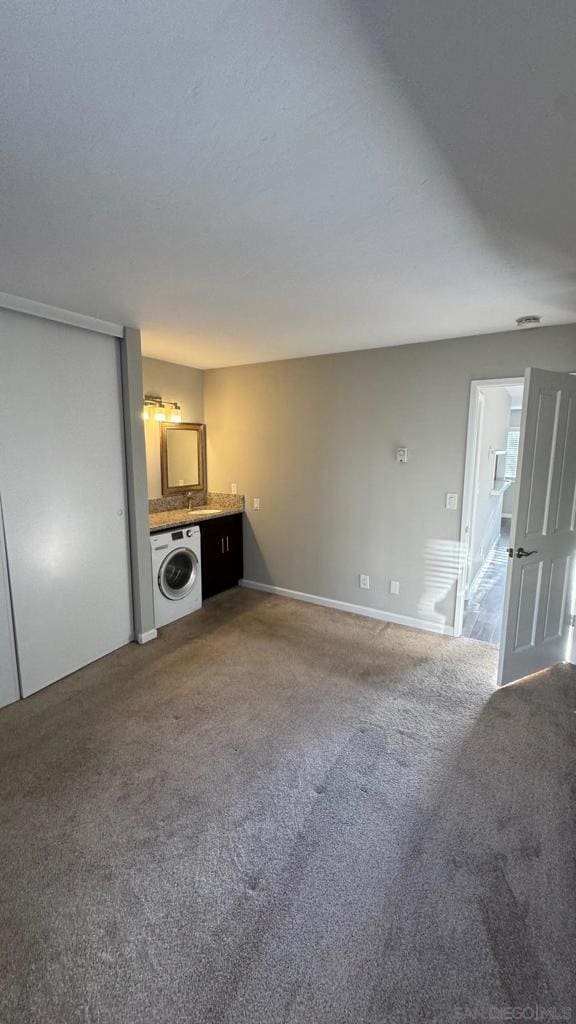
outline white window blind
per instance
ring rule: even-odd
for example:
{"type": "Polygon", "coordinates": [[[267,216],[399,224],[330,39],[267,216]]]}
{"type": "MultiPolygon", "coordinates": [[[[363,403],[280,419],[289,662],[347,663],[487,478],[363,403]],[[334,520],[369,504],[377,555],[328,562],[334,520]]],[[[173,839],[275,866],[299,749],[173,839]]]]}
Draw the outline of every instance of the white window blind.
{"type": "Polygon", "coordinates": [[[517,466],[519,442],[520,431],[516,427],[515,429],[509,429],[507,435],[507,448],[505,464],[505,477],[508,479],[515,479],[517,474],[517,466]]]}

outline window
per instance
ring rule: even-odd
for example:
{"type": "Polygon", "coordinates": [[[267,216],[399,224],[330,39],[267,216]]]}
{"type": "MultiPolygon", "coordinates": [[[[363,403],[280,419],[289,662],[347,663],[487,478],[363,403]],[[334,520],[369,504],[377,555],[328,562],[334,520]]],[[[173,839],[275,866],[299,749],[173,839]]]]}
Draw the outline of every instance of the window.
{"type": "Polygon", "coordinates": [[[505,479],[515,479],[517,474],[517,466],[519,442],[519,438],[520,432],[518,428],[508,429],[507,438],[507,446],[505,464],[505,479]]]}

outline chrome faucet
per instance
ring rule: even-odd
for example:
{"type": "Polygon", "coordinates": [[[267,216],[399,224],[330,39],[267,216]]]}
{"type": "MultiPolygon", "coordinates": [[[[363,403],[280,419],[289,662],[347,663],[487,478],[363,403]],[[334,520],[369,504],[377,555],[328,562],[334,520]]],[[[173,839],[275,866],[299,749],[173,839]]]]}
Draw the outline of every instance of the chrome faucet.
{"type": "Polygon", "coordinates": [[[192,501],[194,496],[193,492],[188,492],[187,495],[187,506],[188,510],[192,510],[192,501]]]}

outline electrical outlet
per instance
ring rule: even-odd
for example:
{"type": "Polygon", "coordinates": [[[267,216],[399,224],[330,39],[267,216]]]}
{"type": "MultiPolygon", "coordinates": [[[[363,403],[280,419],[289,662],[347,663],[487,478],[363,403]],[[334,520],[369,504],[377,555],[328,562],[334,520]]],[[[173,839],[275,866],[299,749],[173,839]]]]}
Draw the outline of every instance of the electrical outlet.
{"type": "Polygon", "coordinates": [[[359,584],[360,588],[368,590],[370,587],[370,579],[369,575],[365,574],[359,574],[359,584]]]}
{"type": "Polygon", "coordinates": [[[261,508],[261,499],[258,497],[254,497],[253,502],[253,509],[256,510],[260,510],[261,508]]]}
{"type": "Polygon", "coordinates": [[[231,483],[231,494],[233,495],[237,495],[238,491],[237,483],[232,482],[234,483],[231,483]]]}
{"type": "Polygon", "coordinates": [[[398,595],[400,591],[400,585],[399,581],[395,580],[390,580],[390,593],[394,595],[398,595]]]}

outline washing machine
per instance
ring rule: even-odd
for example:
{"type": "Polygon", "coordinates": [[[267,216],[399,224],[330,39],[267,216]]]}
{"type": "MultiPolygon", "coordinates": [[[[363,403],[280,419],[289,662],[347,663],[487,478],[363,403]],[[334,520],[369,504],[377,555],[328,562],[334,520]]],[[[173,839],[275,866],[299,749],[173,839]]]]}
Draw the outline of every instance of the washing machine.
{"type": "Polygon", "coordinates": [[[202,603],[200,530],[198,526],[190,526],[150,535],[151,545],[153,576],[155,624],[160,627],[201,608],[202,603]]]}

